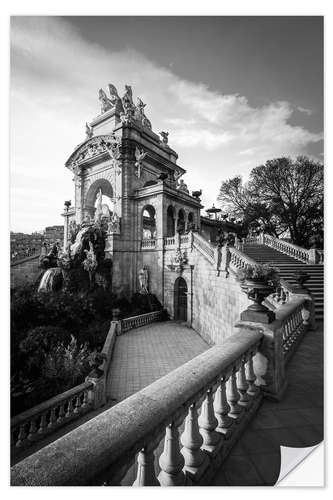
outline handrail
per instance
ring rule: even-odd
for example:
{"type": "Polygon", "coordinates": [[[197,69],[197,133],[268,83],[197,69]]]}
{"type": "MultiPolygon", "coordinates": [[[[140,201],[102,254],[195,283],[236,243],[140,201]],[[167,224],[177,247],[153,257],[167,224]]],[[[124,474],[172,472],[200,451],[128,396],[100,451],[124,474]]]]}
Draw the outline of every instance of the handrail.
{"type": "Polygon", "coordinates": [[[47,400],[16,416],[11,419],[11,433],[13,454],[15,455],[19,449],[26,448],[34,442],[41,439],[51,432],[61,427],[68,422],[82,415],[90,410],[94,403],[94,396],[93,391],[94,385],[92,381],[87,381],[47,400]]]}
{"type": "Polygon", "coordinates": [[[263,243],[268,246],[275,249],[296,259],[302,262],[306,263],[310,263],[310,251],[306,249],[285,241],[279,239],[267,234],[263,234],[263,243]]]}
{"type": "Polygon", "coordinates": [[[140,315],[134,316],[121,320],[121,333],[124,333],[128,331],[133,328],[137,328],[161,319],[162,315],[162,310],[157,310],[159,311],[155,311],[148,313],[140,315]]]}
{"type": "Polygon", "coordinates": [[[254,260],[249,257],[244,253],[238,249],[234,247],[228,247],[228,248],[230,252],[230,265],[235,268],[237,269],[241,269],[250,265],[254,266],[259,264],[254,260]]]}
{"type": "Polygon", "coordinates": [[[156,239],[154,238],[150,238],[152,239],[142,239],[141,242],[141,249],[144,250],[151,249],[155,249],[156,247],[156,239]]]}
{"type": "Polygon", "coordinates": [[[263,336],[259,331],[232,334],[222,345],[215,346],[138,392],[15,465],[11,469],[11,485],[94,485],[98,484],[119,485],[138,453],[138,474],[134,485],[187,485],[189,477],[198,481],[209,468],[218,452],[224,457],[238,437],[242,427],[242,421],[246,424],[260,403],[261,395],[256,384],[256,376],[253,370],[253,358],[258,350],[263,336]],[[160,472],[157,478],[154,469],[154,451],[166,435],[164,451],[159,460],[160,472]],[[181,437],[181,451],[178,430],[185,418],[185,429],[181,437]],[[197,413],[201,405],[200,419],[197,413]],[[224,433],[230,438],[225,441],[224,433]],[[204,449],[210,453],[204,454],[204,449]]]}
{"type": "Polygon", "coordinates": [[[193,232],[193,246],[198,249],[203,256],[209,261],[213,264],[214,262],[214,249],[208,241],[204,239],[201,235],[195,232],[194,234],[193,232]]]}

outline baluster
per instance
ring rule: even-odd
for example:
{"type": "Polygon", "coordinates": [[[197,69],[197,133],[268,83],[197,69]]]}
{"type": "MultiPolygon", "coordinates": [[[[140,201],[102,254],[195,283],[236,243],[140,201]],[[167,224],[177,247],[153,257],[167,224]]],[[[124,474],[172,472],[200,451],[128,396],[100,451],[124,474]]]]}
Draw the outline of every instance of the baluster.
{"type": "Polygon", "coordinates": [[[68,401],[67,411],[65,417],[68,418],[72,416],[73,410],[73,402],[71,398],[68,401]]]}
{"type": "Polygon", "coordinates": [[[32,418],[30,422],[29,431],[27,439],[30,441],[31,441],[35,440],[37,436],[36,437],[37,431],[36,418],[32,418]]]}
{"type": "Polygon", "coordinates": [[[57,423],[61,423],[64,420],[65,416],[65,411],[64,406],[65,408],[65,403],[61,404],[60,404],[58,417],[57,422],[57,423]]]}
{"type": "Polygon", "coordinates": [[[55,408],[52,408],[50,412],[50,417],[49,421],[48,428],[53,428],[54,424],[55,424],[57,419],[56,418],[55,408]]]}
{"type": "Polygon", "coordinates": [[[46,413],[44,413],[41,415],[40,426],[39,424],[38,434],[44,434],[44,433],[46,430],[47,426],[46,417],[46,413]]]}
{"type": "Polygon", "coordinates": [[[21,426],[20,424],[18,438],[16,443],[16,447],[21,447],[25,444],[27,435],[26,433],[26,429],[25,428],[26,424],[22,424],[21,426]]]}
{"type": "Polygon", "coordinates": [[[256,380],[256,377],[253,366],[253,355],[256,353],[251,353],[247,363],[247,376],[246,378],[249,385],[248,391],[247,391],[249,395],[255,397],[260,391],[259,387],[255,384],[256,380]]]}
{"type": "Polygon", "coordinates": [[[226,378],[222,377],[218,388],[215,395],[214,406],[215,413],[218,423],[216,431],[222,433],[227,438],[230,433],[230,428],[235,421],[227,414],[230,412],[230,406],[228,403],[226,393],[226,378]]]}
{"type": "Polygon", "coordinates": [[[156,477],[154,465],[154,461],[155,457],[154,454],[154,450],[147,446],[140,451],[137,458],[138,466],[136,479],[133,484],[133,486],[160,486],[160,484],[156,477]]]}
{"type": "Polygon", "coordinates": [[[74,414],[78,414],[80,412],[81,404],[81,399],[80,399],[82,395],[82,393],[78,395],[77,395],[75,399],[75,406],[73,414],[74,412],[74,414]]]}
{"type": "MultiPolygon", "coordinates": [[[[191,469],[195,468],[197,469],[206,461],[207,457],[201,449],[203,442],[203,438],[199,431],[198,419],[198,415],[197,408],[194,402],[189,408],[188,414],[185,421],[185,427],[180,440],[183,446],[181,452],[184,457],[185,461],[185,467],[191,469]]],[[[196,471],[191,470],[192,474],[196,471]]]]}
{"type": "Polygon", "coordinates": [[[88,392],[86,389],[83,394],[83,397],[82,408],[84,408],[88,406],[88,400],[89,402],[88,396],[88,392]]]}
{"type": "Polygon", "coordinates": [[[229,380],[229,388],[228,401],[232,410],[229,412],[229,416],[235,419],[239,418],[243,410],[239,405],[238,402],[240,398],[240,396],[237,387],[236,373],[235,368],[229,380]]]}
{"type": "Polygon", "coordinates": [[[246,408],[250,406],[251,399],[248,393],[247,392],[249,387],[246,379],[245,370],[245,360],[243,359],[241,363],[241,365],[238,372],[238,383],[237,385],[240,396],[239,402],[238,402],[240,406],[242,406],[246,408]]]}
{"type": "Polygon", "coordinates": [[[282,288],[281,299],[281,303],[284,304],[285,304],[286,300],[286,297],[285,290],[286,289],[282,288]]]}
{"type": "Polygon", "coordinates": [[[164,446],[164,450],[160,457],[159,462],[161,469],[158,479],[162,486],[181,486],[185,484],[185,475],[183,471],[184,461],[184,456],[180,453],[179,442],[179,435],[178,430],[175,424],[171,423],[166,428],[164,446]]]}
{"type": "Polygon", "coordinates": [[[206,394],[206,396],[201,408],[201,412],[200,416],[198,420],[201,434],[202,434],[204,443],[203,448],[209,451],[213,451],[216,446],[218,445],[221,440],[221,435],[215,430],[218,425],[218,421],[215,415],[213,401],[213,396],[212,389],[209,389],[206,394]]]}

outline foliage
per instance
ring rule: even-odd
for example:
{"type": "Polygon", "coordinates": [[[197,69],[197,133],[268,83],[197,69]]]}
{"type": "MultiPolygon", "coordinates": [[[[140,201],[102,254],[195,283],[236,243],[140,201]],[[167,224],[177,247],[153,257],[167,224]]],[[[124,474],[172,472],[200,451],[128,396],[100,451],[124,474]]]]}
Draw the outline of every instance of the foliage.
{"type": "Polygon", "coordinates": [[[277,283],[279,279],[279,273],[278,269],[268,264],[261,265],[259,264],[257,265],[249,265],[245,268],[237,271],[237,276],[238,280],[243,281],[248,280],[259,281],[263,281],[269,283],[277,283]]]}
{"type": "Polygon", "coordinates": [[[222,183],[219,195],[219,200],[232,216],[242,219],[246,231],[253,227],[259,227],[269,234],[278,236],[288,231],[293,243],[300,246],[311,246],[310,237],[321,231],[323,224],[323,165],[303,156],[299,156],[295,160],[283,157],[267,161],[264,165],[258,166],[251,171],[249,182],[243,185],[241,177],[237,176],[222,183]]]}

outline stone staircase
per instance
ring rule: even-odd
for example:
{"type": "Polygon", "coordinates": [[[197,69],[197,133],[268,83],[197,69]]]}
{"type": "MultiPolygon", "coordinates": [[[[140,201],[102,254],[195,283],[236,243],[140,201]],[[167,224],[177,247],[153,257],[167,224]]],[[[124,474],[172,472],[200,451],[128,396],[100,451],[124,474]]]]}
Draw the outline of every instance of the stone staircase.
{"type": "Polygon", "coordinates": [[[270,263],[279,268],[281,277],[292,284],[296,284],[293,274],[297,271],[306,271],[310,276],[309,282],[308,280],[305,286],[309,289],[315,300],[315,312],[317,321],[323,320],[324,310],[324,266],[321,264],[306,264],[299,261],[294,258],[267,246],[259,243],[245,244],[243,252],[251,258],[261,264],[265,264],[270,263]]]}

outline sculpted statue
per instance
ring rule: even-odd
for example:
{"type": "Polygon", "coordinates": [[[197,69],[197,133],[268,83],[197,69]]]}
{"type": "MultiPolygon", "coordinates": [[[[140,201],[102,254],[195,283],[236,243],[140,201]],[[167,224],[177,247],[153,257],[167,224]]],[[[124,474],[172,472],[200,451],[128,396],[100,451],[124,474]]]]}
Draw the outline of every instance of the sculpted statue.
{"type": "Polygon", "coordinates": [[[146,266],[142,266],[144,267],[139,271],[138,275],[139,283],[139,293],[144,294],[148,294],[148,270],[146,266]]]}
{"type": "Polygon", "coordinates": [[[95,214],[95,218],[94,216],[95,221],[99,220],[101,218],[102,214],[102,192],[101,188],[100,188],[97,195],[97,204],[95,214]]]}
{"type": "Polygon", "coordinates": [[[132,90],[131,86],[127,85],[125,85],[125,93],[123,97],[122,98],[122,102],[125,113],[128,113],[129,111],[133,111],[134,107],[132,90]]]}
{"type": "Polygon", "coordinates": [[[164,144],[168,144],[168,137],[169,133],[164,131],[161,131],[159,134],[161,135],[162,141],[164,144]]]}
{"type": "Polygon", "coordinates": [[[93,131],[91,127],[90,128],[87,122],[86,125],[86,138],[88,139],[92,137],[93,133],[93,131]]]}
{"type": "Polygon", "coordinates": [[[114,107],[120,99],[120,98],[117,91],[116,87],[112,84],[108,84],[108,87],[110,96],[110,100],[113,105],[114,107]]]}
{"type": "Polygon", "coordinates": [[[118,215],[115,213],[112,214],[111,219],[108,224],[108,233],[111,233],[120,234],[120,221],[118,215]]]}
{"type": "Polygon", "coordinates": [[[189,194],[189,192],[188,188],[183,179],[180,179],[178,187],[178,190],[182,191],[188,194],[189,194]]]}
{"type": "Polygon", "coordinates": [[[136,175],[139,179],[141,175],[142,161],[145,157],[146,157],[147,153],[137,147],[136,146],[135,155],[136,160],[135,164],[136,169],[136,175]]]}
{"type": "Polygon", "coordinates": [[[103,89],[100,89],[99,92],[99,99],[101,103],[101,113],[104,113],[113,107],[111,100],[109,99],[103,89]]]}

